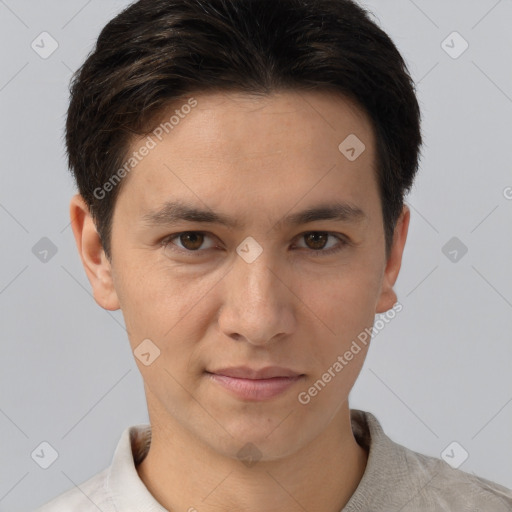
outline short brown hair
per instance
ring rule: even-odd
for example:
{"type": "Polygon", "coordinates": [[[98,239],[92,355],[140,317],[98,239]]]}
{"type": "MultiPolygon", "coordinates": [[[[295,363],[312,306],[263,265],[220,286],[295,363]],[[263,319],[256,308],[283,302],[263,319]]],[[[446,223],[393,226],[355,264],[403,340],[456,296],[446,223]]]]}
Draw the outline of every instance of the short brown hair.
{"type": "Polygon", "coordinates": [[[134,137],[149,134],[158,123],[157,118],[172,103],[188,94],[213,91],[235,91],[262,95],[285,90],[318,90],[335,91],[353,100],[369,115],[376,135],[377,173],[388,256],[396,223],[402,209],[404,196],[410,190],[417,170],[421,144],[420,111],[412,81],[405,63],[395,45],[370,17],[367,11],[351,0],[139,0],[126,8],[103,28],[93,50],[73,77],[66,126],[66,141],[69,164],[80,193],[91,211],[107,257],[111,258],[111,232],[114,207],[122,182],[100,198],[97,193],[122,166],[134,137]]]}

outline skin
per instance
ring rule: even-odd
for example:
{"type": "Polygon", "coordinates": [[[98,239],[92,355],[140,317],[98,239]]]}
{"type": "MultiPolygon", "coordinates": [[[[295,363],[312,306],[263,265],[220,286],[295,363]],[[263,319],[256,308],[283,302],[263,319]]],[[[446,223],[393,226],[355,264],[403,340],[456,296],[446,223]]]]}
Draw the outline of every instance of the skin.
{"type": "MultiPolygon", "coordinates": [[[[198,105],[125,178],[115,207],[112,235],[112,262],[105,257],[94,223],[82,198],[78,194],[71,199],[70,211],[76,243],[97,303],[107,310],[122,309],[132,350],[148,338],[160,349],[160,355],[148,366],[135,359],[143,378],[152,430],[152,443],[148,454],[136,471],[154,497],[168,510],[229,511],[298,511],[339,512],[353,494],[366,468],[367,452],[357,444],[351,429],[348,396],[364,363],[366,346],[305,406],[296,398],[324,374],[365,328],[372,327],[375,314],[390,310],[397,300],[393,287],[399,273],[411,212],[405,205],[396,226],[390,257],[386,259],[383,223],[375,170],[375,141],[371,122],[352,102],[326,92],[284,92],[259,98],[245,94],[212,93],[195,95],[198,105]],[[234,396],[209,378],[204,370],[243,365],[259,368],[275,364],[304,374],[304,378],[283,393],[265,401],[250,401],[234,396]],[[141,217],[171,198],[237,218],[243,225],[236,229],[214,224],[183,221],[171,226],[147,227],[141,217]],[[336,199],[361,207],[367,216],[360,222],[321,220],[298,226],[276,224],[284,215],[336,199]],[[349,161],[338,149],[338,144],[353,132],[367,147],[355,161],[349,161]],[[252,263],[247,263],[235,250],[248,235],[254,238],[264,250],[252,263]],[[309,231],[335,233],[349,241],[340,251],[330,255],[320,253],[341,243],[334,237],[324,238],[325,247],[305,236],[309,231]],[[250,468],[239,460],[236,453],[248,442],[256,446],[262,457],[250,468]],[[177,237],[166,248],[160,242],[171,234],[197,230],[207,234],[197,242],[177,237]]],[[[141,140],[133,142],[133,151],[141,146],[141,140]]]]}

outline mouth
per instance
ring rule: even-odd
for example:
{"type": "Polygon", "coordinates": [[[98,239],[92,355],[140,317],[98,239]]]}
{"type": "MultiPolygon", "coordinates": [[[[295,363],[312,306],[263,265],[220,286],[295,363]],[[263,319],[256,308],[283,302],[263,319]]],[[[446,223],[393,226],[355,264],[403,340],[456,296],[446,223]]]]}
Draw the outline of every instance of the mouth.
{"type": "Polygon", "coordinates": [[[256,401],[266,400],[280,395],[304,379],[305,375],[286,368],[276,367],[268,367],[258,370],[247,367],[232,367],[211,371],[206,371],[207,376],[214,382],[222,387],[237,397],[245,400],[256,401]]]}

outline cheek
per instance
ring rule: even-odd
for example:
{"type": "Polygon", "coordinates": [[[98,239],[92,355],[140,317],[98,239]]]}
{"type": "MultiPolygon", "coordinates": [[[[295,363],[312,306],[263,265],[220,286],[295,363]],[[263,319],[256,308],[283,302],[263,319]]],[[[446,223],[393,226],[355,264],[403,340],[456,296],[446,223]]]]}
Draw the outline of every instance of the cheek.
{"type": "Polygon", "coordinates": [[[345,387],[355,381],[364,361],[370,340],[367,330],[373,325],[375,317],[375,308],[380,288],[379,270],[361,263],[359,267],[355,265],[340,271],[324,280],[316,280],[314,286],[308,288],[314,291],[305,302],[312,313],[311,318],[313,329],[311,352],[314,356],[315,378],[319,378],[342,357],[343,361],[330,371],[336,374],[329,388],[345,387]]]}
{"type": "Polygon", "coordinates": [[[374,296],[351,279],[349,283],[339,278],[321,298],[321,303],[316,303],[321,321],[316,320],[310,348],[311,373],[302,390],[305,394],[303,398],[309,402],[308,412],[318,411],[318,414],[325,414],[324,410],[330,409],[333,414],[347,397],[355,382],[364,363],[371,339],[370,328],[374,321],[374,296]]]}
{"type": "Polygon", "coordinates": [[[368,265],[358,264],[347,267],[329,275],[326,279],[317,280],[308,288],[315,291],[304,300],[316,315],[325,323],[326,331],[338,339],[353,335],[373,322],[381,284],[381,275],[379,270],[368,265]]]}
{"type": "Polygon", "coordinates": [[[144,339],[151,339],[160,350],[162,361],[166,361],[166,367],[185,368],[197,341],[201,339],[205,326],[205,309],[210,294],[214,292],[218,277],[213,275],[197,279],[165,264],[155,264],[145,267],[141,264],[128,267],[116,285],[120,299],[132,350],[135,350],[144,339]]]}

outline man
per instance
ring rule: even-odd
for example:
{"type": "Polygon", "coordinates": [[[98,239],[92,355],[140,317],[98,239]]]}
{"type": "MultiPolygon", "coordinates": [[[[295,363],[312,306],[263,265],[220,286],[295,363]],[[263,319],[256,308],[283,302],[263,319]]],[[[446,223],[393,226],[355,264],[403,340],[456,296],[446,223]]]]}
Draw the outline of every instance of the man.
{"type": "Polygon", "coordinates": [[[67,150],[79,191],[69,206],[77,247],[98,304],[108,310],[122,309],[132,350],[143,377],[151,425],[132,426],[124,432],[109,468],[42,507],[41,511],[272,511],[350,512],[357,511],[512,510],[512,491],[396,444],[385,434],[372,413],[349,409],[348,397],[365,360],[375,314],[400,310],[393,287],[399,274],[411,214],[404,202],[417,170],[421,140],[419,108],[407,67],[390,38],[370,20],[364,10],[349,0],[141,0],[128,7],[102,30],[95,49],[74,78],[67,122],[67,150]]]}

